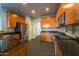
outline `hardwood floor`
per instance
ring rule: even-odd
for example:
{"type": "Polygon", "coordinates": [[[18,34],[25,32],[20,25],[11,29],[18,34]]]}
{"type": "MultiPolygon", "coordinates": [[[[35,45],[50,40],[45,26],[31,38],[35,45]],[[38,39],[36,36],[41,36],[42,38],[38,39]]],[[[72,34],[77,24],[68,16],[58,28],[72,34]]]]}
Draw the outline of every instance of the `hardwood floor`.
{"type": "Polygon", "coordinates": [[[55,51],[55,56],[63,56],[62,51],[61,53],[61,49],[60,49],[58,44],[57,43],[55,49],[56,53],[55,51]]]}
{"type": "Polygon", "coordinates": [[[17,46],[3,53],[0,53],[0,55],[5,56],[26,56],[27,54],[27,49],[26,44],[21,44],[17,46]]]}
{"type": "Polygon", "coordinates": [[[35,40],[31,40],[28,44],[28,56],[54,56],[55,54],[55,49],[54,51],[55,48],[53,43],[49,42],[40,42],[40,40],[38,39],[33,39],[35,40]]]}
{"type": "MultiPolygon", "coordinates": [[[[32,40],[27,43],[21,44],[3,53],[0,53],[0,55],[5,56],[55,56],[55,44],[54,43],[46,42],[40,42],[40,40],[38,39],[34,39],[32,40]]],[[[62,56],[61,50],[60,49],[58,45],[56,48],[56,56],[62,56]]]]}

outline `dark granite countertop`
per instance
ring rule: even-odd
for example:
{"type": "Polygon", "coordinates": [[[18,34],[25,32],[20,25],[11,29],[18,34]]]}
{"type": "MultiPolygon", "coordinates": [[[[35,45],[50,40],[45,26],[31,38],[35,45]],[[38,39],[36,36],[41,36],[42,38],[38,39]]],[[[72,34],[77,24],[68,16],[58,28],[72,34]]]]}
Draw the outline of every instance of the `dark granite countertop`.
{"type": "Polygon", "coordinates": [[[4,35],[13,34],[20,34],[20,32],[2,32],[4,33],[0,33],[0,35],[4,35]]]}

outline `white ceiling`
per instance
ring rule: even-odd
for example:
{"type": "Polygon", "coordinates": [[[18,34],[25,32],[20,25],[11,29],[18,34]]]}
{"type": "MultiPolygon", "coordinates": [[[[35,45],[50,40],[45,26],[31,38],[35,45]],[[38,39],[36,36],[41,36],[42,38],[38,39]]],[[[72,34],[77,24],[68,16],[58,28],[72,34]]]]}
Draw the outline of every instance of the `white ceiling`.
{"type": "Polygon", "coordinates": [[[40,16],[52,14],[55,15],[58,8],[60,4],[58,3],[29,3],[25,4],[19,3],[2,3],[2,5],[1,3],[2,7],[12,11],[14,11],[20,14],[25,16],[28,15],[34,17],[39,17],[40,16]],[[47,7],[51,9],[47,12],[46,13],[45,8],[47,8],[47,7]],[[35,10],[35,14],[32,14],[32,10],[35,10]]]}

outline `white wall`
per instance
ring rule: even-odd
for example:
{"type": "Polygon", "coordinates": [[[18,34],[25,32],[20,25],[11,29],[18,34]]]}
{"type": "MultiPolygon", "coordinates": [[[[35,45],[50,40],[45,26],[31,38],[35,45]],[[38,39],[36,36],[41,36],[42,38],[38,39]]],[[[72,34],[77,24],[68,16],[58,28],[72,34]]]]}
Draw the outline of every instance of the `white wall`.
{"type": "Polygon", "coordinates": [[[2,31],[2,9],[0,5],[0,31],[2,31]]]}
{"type": "Polygon", "coordinates": [[[34,38],[35,38],[40,35],[41,29],[40,18],[37,18],[33,19],[34,28],[33,26],[34,30],[34,38]]]}
{"type": "Polygon", "coordinates": [[[32,19],[28,16],[26,16],[26,20],[27,28],[27,34],[25,35],[28,35],[28,40],[31,41],[29,40],[33,39],[33,24],[32,19]]]}
{"type": "Polygon", "coordinates": [[[2,16],[3,20],[3,31],[7,32],[8,30],[8,17],[7,19],[8,15],[7,17],[7,11],[5,10],[3,10],[3,18],[2,16]]]}
{"type": "Polygon", "coordinates": [[[7,10],[2,8],[0,5],[0,30],[7,32],[8,30],[8,23],[7,14],[7,10]]]}
{"type": "Polygon", "coordinates": [[[32,38],[33,39],[40,35],[41,29],[40,22],[40,18],[31,19],[29,16],[26,16],[26,23],[28,26],[28,30],[27,28],[28,32],[28,36],[29,34],[28,38],[29,42],[32,38]]]}

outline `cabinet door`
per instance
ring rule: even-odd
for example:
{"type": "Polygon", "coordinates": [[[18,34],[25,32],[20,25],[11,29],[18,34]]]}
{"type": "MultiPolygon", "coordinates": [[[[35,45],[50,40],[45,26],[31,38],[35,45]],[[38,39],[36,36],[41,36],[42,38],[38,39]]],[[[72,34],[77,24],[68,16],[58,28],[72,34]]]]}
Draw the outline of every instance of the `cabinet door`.
{"type": "Polygon", "coordinates": [[[9,17],[10,27],[16,27],[16,25],[17,15],[13,13],[9,13],[9,17]]]}
{"type": "Polygon", "coordinates": [[[72,8],[69,8],[65,10],[66,15],[65,13],[65,15],[66,23],[67,25],[77,23],[79,22],[78,18],[79,20],[79,4],[75,4],[72,8]]]}
{"type": "Polygon", "coordinates": [[[66,9],[65,13],[66,25],[73,24],[75,17],[75,13],[74,8],[72,9],[66,9]]]}
{"type": "Polygon", "coordinates": [[[25,18],[23,16],[22,21],[22,23],[26,24],[25,23],[25,18]]]}
{"type": "Polygon", "coordinates": [[[17,22],[21,23],[19,22],[21,22],[21,17],[19,16],[17,16],[17,22]]]}
{"type": "Polygon", "coordinates": [[[20,17],[21,24],[22,23],[26,24],[25,23],[25,18],[24,17],[20,17]]]}

